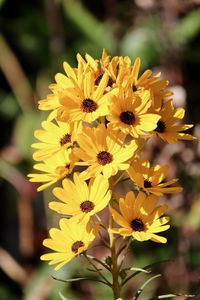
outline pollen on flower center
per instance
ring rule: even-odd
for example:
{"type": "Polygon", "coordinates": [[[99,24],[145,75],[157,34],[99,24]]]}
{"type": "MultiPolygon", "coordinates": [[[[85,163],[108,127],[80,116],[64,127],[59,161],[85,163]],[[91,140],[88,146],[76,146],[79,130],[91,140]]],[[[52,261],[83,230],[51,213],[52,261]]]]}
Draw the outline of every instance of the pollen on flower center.
{"type": "Polygon", "coordinates": [[[128,125],[133,125],[135,121],[135,117],[133,113],[134,112],[128,111],[124,111],[126,112],[122,112],[120,115],[120,120],[124,123],[128,125]]]}
{"type": "Polygon", "coordinates": [[[165,131],[166,127],[165,123],[163,121],[159,120],[157,123],[157,127],[153,130],[159,133],[163,133],[165,131]]]}
{"type": "Polygon", "coordinates": [[[70,142],[71,140],[71,135],[67,133],[67,134],[64,135],[60,140],[60,145],[62,146],[70,142]]]}
{"type": "Polygon", "coordinates": [[[87,213],[93,210],[94,209],[94,205],[93,202],[92,202],[88,200],[87,200],[83,202],[82,202],[80,206],[80,207],[82,211],[82,212],[87,213]]]}
{"type": "Polygon", "coordinates": [[[140,218],[135,218],[137,219],[132,220],[130,224],[131,228],[135,231],[144,231],[145,227],[144,223],[143,222],[140,218]]]}
{"type": "Polygon", "coordinates": [[[102,152],[98,153],[97,158],[99,164],[101,165],[105,165],[111,163],[113,159],[112,155],[108,152],[106,151],[100,151],[102,152]]]}
{"type": "Polygon", "coordinates": [[[148,188],[152,187],[152,183],[148,180],[144,180],[144,188],[148,188]]]}
{"type": "Polygon", "coordinates": [[[77,253],[79,248],[82,247],[84,247],[84,243],[81,241],[78,241],[74,242],[71,248],[72,252],[77,253]]]}
{"type": "Polygon", "coordinates": [[[88,98],[86,99],[84,99],[81,104],[81,109],[83,112],[87,112],[88,113],[96,111],[96,110],[98,107],[97,103],[93,100],[88,98]]]}

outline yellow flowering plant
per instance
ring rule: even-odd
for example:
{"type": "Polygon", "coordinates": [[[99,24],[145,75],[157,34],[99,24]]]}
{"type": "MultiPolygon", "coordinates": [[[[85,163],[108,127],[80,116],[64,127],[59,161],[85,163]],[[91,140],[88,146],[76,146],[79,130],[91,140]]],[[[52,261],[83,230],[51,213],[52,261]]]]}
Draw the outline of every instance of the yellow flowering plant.
{"type": "MultiPolygon", "coordinates": [[[[184,109],[173,107],[172,93],[167,88],[169,82],[160,78],[160,74],[153,75],[151,70],[147,70],[140,75],[140,57],[132,63],[129,57],[116,56],[111,58],[104,48],[101,59],[97,60],[86,54],[84,59],[79,53],[77,57],[78,64],[76,68],[72,68],[66,61],[64,65],[65,74],[58,73],[55,77],[55,83],[50,85],[51,93],[44,99],[39,101],[39,110],[51,111],[48,118],[42,122],[42,129],[35,130],[35,136],[38,141],[31,146],[35,149],[33,156],[36,163],[33,168],[40,172],[29,174],[30,182],[39,182],[38,192],[54,185],[52,190],[54,198],[49,204],[49,208],[60,216],[59,229],[51,228],[49,232],[50,237],[44,240],[43,244],[52,251],[41,256],[42,260],[49,261],[49,265],[55,265],[56,270],[62,267],[72,259],[81,255],[85,257],[99,277],[97,280],[111,288],[115,300],[122,296],[124,285],[135,276],[134,268],[123,268],[124,261],[131,243],[135,240],[141,242],[148,240],[158,243],[166,243],[167,239],[161,234],[170,227],[169,223],[169,217],[165,215],[168,208],[167,204],[159,204],[159,198],[164,194],[181,192],[182,188],[174,185],[179,179],[166,180],[170,166],[152,165],[143,156],[146,143],[150,139],[160,138],[168,143],[174,143],[181,139],[194,140],[193,135],[183,132],[193,126],[189,124],[178,123],[184,116],[184,109]],[[104,259],[89,255],[88,251],[95,239],[108,249],[109,253],[104,259]],[[127,181],[130,190],[125,195],[121,184],[127,181]],[[108,271],[112,276],[106,276],[108,271]]],[[[135,293],[134,299],[138,299],[141,290],[135,293]]]]}

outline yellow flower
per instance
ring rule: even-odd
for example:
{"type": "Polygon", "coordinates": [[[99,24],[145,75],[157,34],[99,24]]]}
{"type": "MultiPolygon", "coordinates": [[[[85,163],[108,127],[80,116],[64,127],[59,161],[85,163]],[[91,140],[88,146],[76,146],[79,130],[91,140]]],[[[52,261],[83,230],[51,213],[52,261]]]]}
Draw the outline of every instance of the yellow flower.
{"type": "MultiPolygon", "coordinates": [[[[152,107],[151,107],[153,112],[155,113],[155,111],[160,110],[162,106],[163,102],[164,99],[168,98],[174,94],[169,90],[166,90],[167,85],[168,87],[169,81],[167,80],[157,80],[149,85],[149,90],[151,94],[152,103],[152,107]]],[[[150,111],[148,112],[151,112],[151,108],[150,111]]]]}
{"type": "Polygon", "coordinates": [[[157,233],[167,230],[170,226],[165,224],[169,222],[169,217],[163,216],[167,209],[167,205],[156,207],[158,199],[155,195],[146,196],[145,193],[141,192],[140,191],[136,198],[133,192],[127,192],[125,199],[120,197],[119,203],[120,213],[110,207],[110,211],[114,220],[117,224],[121,226],[120,228],[112,228],[111,231],[125,237],[130,236],[139,241],[151,240],[155,242],[162,243],[166,243],[167,239],[161,236],[157,235],[157,233]]]}
{"type": "Polygon", "coordinates": [[[109,57],[104,49],[100,62],[101,66],[100,68],[98,60],[94,60],[90,55],[86,54],[86,61],[82,58],[80,54],[77,55],[78,64],[78,68],[73,68],[66,62],[64,62],[64,67],[66,75],[59,73],[55,76],[58,87],[62,87],[62,92],[59,93],[60,108],[58,111],[58,118],[63,121],[73,122],[77,120],[82,120],[87,122],[91,122],[100,116],[107,114],[107,107],[106,98],[108,97],[103,97],[104,92],[108,83],[108,72],[105,72],[105,69],[109,62],[109,57]],[[69,79],[71,83],[69,85],[69,79]]]}
{"type": "Polygon", "coordinates": [[[108,56],[106,49],[103,49],[102,56],[100,60],[94,59],[87,53],[86,53],[85,57],[87,62],[93,71],[94,71],[95,75],[95,80],[97,84],[98,84],[101,78],[105,71],[108,67],[110,62],[110,56],[108,56]]]}
{"type": "Polygon", "coordinates": [[[120,170],[125,170],[129,168],[129,162],[127,162],[134,154],[138,146],[138,142],[133,140],[129,144],[125,144],[125,140],[126,136],[122,132],[116,131],[114,132],[108,129],[102,124],[95,128],[85,128],[82,134],[78,136],[78,141],[80,148],[74,149],[75,155],[83,161],[75,164],[80,165],[89,166],[86,170],[81,173],[81,178],[87,179],[93,177],[103,172],[104,177],[108,178],[116,174],[120,170]]]}
{"type": "Polygon", "coordinates": [[[134,159],[130,167],[127,171],[129,175],[131,180],[140,188],[146,192],[149,193],[159,196],[166,194],[177,193],[182,191],[182,187],[172,187],[170,186],[179,180],[176,178],[168,181],[164,181],[168,174],[169,166],[167,165],[162,166],[158,165],[151,167],[149,162],[144,160],[134,159]]]}
{"type": "Polygon", "coordinates": [[[176,142],[179,140],[192,140],[196,139],[196,138],[189,134],[183,133],[181,132],[193,127],[193,125],[192,124],[188,124],[176,125],[176,123],[182,119],[183,119],[185,112],[186,111],[182,108],[178,108],[174,109],[173,105],[172,100],[170,100],[163,104],[162,109],[161,107],[160,111],[155,112],[161,116],[161,119],[157,122],[157,127],[154,129],[153,134],[158,136],[165,141],[166,141],[171,144],[176,142]]]}
{"type": "Polygon", "coordinates": [[[55,123],[48,121],[43,121],[42,126],[44,130],[36,130],[34,134],[36,138],[40,140],[42,142],[32,144],[32,147],[38,149],[33,155],[34,160],[38,161],[45,160],[52,156],[54,154],[58,152],[68,148],[73,145],[73,144],[76,140],[77,134],[81,133],[82,127],[82,125],[79,121],[79,125],[78,123],[69,124],[65,122],[57,122],[57,126],[55,123]]]}
{"type": "Polygon", "coordinates": [[[41,110],[45,111],[52,110],[52,111],[48,117],[49,122],[50,121],[56,118],[57,114],[57,111],[60,106],[61,106],[59,101],[59,97],[57,93],[51,93],[53,94],[48,94],[46,98],[38,101],[38,108],[41,110]]]}
{"type": "Polygon", "coordinates": [[[95,85],[94,73],[89,71],[83,76],[83,80],[81,82],[73,81],[75,87],[67,89],[61,94],[60,98],[60,102],[62,106],[58,111],[58,119],[62,121],[72,122],[79,121],[92,122],[101,116],[105,116],[107,113],[107,95],[104,95],[105,89],[107,85],[108,79],[108,74],[105,72],[97,88],[95,85]]]}
{"type": "Polygon", "coordinates": [[[64,265],[82,252],[87,250],[90,243],[94,240],[97,233],[97,227],[95,227],[91,230],[89,230],[89,225],[84,222],[78,224],[73,218],[69,219],[62,218],[59,223],[60,229],[55,228],[51,228],[49,232],[51,238],[48,238],[43,241],[43,245],[48,248],[56,252],[54,252],[45,254],[41,256],[41,260],[50,261],[49,265],[57,264],[55,270],[60,269],[64,265]]]}
{"type": "MultiPolygon", "coordinates": [[[[123,85],[126,89],[127,85],[131,85],[133,91],[136,95],[139,92],[147,90],[149,91],[151,96],[152,104],[151,104],[154,109],[155,110],[160,109],[162,102],[163,99],[172,95],[174,93],[170,92],[172,91],[166,90],[166,88],[170,82],[167,80],[160,79],[161,73],[157,73],[156,75],[152,76],[152,71],[148,69],[140,76],[139,75],[140,68],[141,64],[141,61],[139,57],[134,61],[134,63],[132,67],[130,61],[130,66],[127,70],[125,79],[127,84],[123,85]]],[[[122,82],[124,82],[124,78],[123,77],[122,82]]]]}
{"type": "Polygon", "coordinates": [[[150,94],[148,91],[145,91],[135,95],[130,88],[126,90],[121,89],[117,95],[112,95],[112,99],[109,103],[109,113],[107,119],[110,121],[109,126],[114,130],[122,130],[125,134],[129,134],[137,138],[138,136],[155,129],[160,116],[156,114],[148,113],[148,109],[151,105],[150,94]]]}
{"type": "Polygon", "coordinates": [[[91,179],[88,185],[83,179],[81,179],[79,174],[74,173],[74,183],[68,179],[64,179],[62,183],[64,188],[54,188],[53,193],[61,202],[50,202],[49,207],[59,213],[72,216],[77,217],[78,220],[82,220],[91,216],[95,214],[104,209],[110,200],[111,196],[111,191],[108,190],[109,186],[109,182],[101,175],[96,175],[95,179],[91,179]]]}
{"type": "Polygon", "coordinates": [[[48,94],[46,98],[38,101],[39,107],[37,107],[41,110],[53,110],[57,109],[60,105],[58,96],[59,95],[51,93],[53,94],[48,94]]]}
{"type": "MultiPolygon", "coordinates": [[[[139,90],[147,90],[152,88],[153,89],[155,83],[159,81],[160,73],[159,73],[154,76],[152,76],[152,71],[148,69],[139,77],[139,73],[141,64],[141,59],[138,57],[137,57],[132,67],[131,67],[129,83],[132,86],[133,92],[137,92],[139,90]]],[[[164,85],[167,86],[168,82],[167,80],[163,80],[162,82],[166,84],[164,85]]]]}
{"type": "Polygon", "coordinates": [[[121,77],[123,66],[124,65],[120,62],[120,58],[118,56],[114,56],[111,60],[110,56],[108,56],[107,51],[103,48],[102,56],[100,60],[96,60],[92,58],[89,54],[86,54],[85,57],[89,65],[94,72],[95,76],[95,85],[98,85],[105,72],[109,75],[109,77],[105,91],[110,91],[111,89],[116,87],[118,80],[119,82],[121,77]]]}
{"type": "Polygon", "coordinates": [[[40,163],[34,165],[34,169],[44,172],[40,174],[36,173],[27,174],[29,178],[30,176],[30,182],[33,182],[44,183],[36,190],[41,191],[45,189],[55,183],[59,180],[63,178],[72,172],[76,159],[70,149],[63,151],[56,154],[51,158],[46,159],[44,162],[40,163]]]}
{"type": "Polygon", "coordinates": [[[79,54],[77,56],[78,64],[78,68],[73,68],[66,62],[65,61],[63,65],[66,75],[67,73],[67,76],[61,73],[57,73],[55,76],[55,81],[57,82],[49,85],[49,89],[54,93],[47,95],[46,99],[41,99],[43,100],[38,101],[40,110],[53,110],[49,116],[48,119],[49,120],[55,119],[57,115],[57,111],[61,106],[60,102],[59,100],[63,92],[64,91],[69,88],[73,88],[74,87],[73,80],[77,80],[78,77],[81,73],[81,77],[86,66],[86,64],[79,54]]]}
{"type": "Polygon", "coordinates": [[[78,55],[77,53],[77,58],[78,64],[77,68],[73,68],[66,62],[63,63],[63,67],[66,74],[67,75],[65,75],[61,73],[57,73],[55,76],[56,83],[55,86],[56,90],[60,91],[61,92],[69,88],[73,88],[74,86],[74,81],[76,81],[80,83],[82,81],[83,75],[87,67],[88,67],[86,63],[79,53],[78,55]]]}

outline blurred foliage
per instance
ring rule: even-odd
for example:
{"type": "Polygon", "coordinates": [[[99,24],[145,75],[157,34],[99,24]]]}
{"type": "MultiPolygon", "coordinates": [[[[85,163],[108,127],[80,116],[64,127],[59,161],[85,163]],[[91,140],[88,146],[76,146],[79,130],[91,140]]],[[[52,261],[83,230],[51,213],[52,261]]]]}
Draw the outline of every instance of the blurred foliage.
{"type": "Polygon", "coordinates": [[[182,43],[186,44],[187,43],[199,33],[200,29],[200,21],[199,23],[200,17],[200,9],[195,9],[197,10],[192,11],[189,13],[183,18],[178,22],[174,29],[171,33],[171,38],[173,42],[173,40],[177,43],[182,43]]]}
{"type": "MultiPolygon", "coordinates": [[[[98,1],[82,0],[48,0],[22,1],[0,0],[0,87],[0,156],[0,191],[2,198],[0,210],[1,216],[0,249],[5,249],[20,269],[18,269],[11,259],[4,267],[0,256],[0,300],[47,300],[67,299],[72,300],[85,299],[89,300],[112,299],[110,291],[100,284],[88,281],[64,283],[52,279],[51,275],[61,279],[91,275],[82,261],[76,259],[58,272],[40,262],[39,257],[44,252],[42,241],[47,233],[47,227],[57,224],[57,219],[46,210],[49,193],[37,194],[35,186],[27,181],[26,174],[32,170],[32,150],[30,146],[34,140],[33,131],[39,127],[46,114],[37,111],[37,100],[44,98],[49,91],[48,84],[54,81],[55,72],[63,72],[62,65],[64,60],[75,66],[77,51],[83,55],[87,52],[96,58],[101,56],[102,48],[106,48],[111,55],[128,55],[133,59],[139,55],[142,59],[142,68],[153,68],[157,71],[161,71],[164,77],[169,79],[172,86],[181,88],[187,96],[186,100],[176,92],[174,98],[178,106],[181,97],[181,105],[188,106],[187,121],[195,123],[194,133],[200,138],[199,112],[200,108],[199,91],[200,45],[200,9],[198,0],[182,1],[130,0],[104,0],[98,1]]],[[[172,229],[167,233],[168,243],[162,246],[148,242],[134,243],[128,265],[140,268],[157,261],[170,260],[155,267],[155,274],[161,273],[162,277],[150,283],[142,299],[166,293],[197,293],[199,288],[200,268],[200,199],[200,143],[185,143],[168,147],[161,143],[149,145],[149,154],[152,161],[170,164],[174,177],[179,177],[185,190],[184,194],[162,200],[169,202],[171,209],[172,229]]],[[[129,285],[123,299],[131,299],[134,292],[149,275],[139,274],[129,285]]],[[[101,260],[105,254],[100,250],[98,254],[101,260]]]]}
{"type": "Polygon", "coordinates": [[[143,67],[155,64],[159,62],[164,49],[162,48],[165,46],[158,42],[159,36],[159,31],[161,24],[161,20],[158,19],[157,16],[150,16],[146,21],[144,25],[138,28],[133,28],[130,32],[126,33],[121,42],[121,50],[122,54],[130,56],[133,59],[138,56],[142,58],[143,67]]]}

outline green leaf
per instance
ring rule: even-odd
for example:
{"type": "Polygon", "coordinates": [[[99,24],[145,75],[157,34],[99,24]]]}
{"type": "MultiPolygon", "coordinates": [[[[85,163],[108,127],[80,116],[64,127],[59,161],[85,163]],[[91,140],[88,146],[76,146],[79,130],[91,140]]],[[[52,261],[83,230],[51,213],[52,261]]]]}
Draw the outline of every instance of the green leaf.
{"type": "Polygon", "coordinates": [[[91,280],[89,278],[83,277],[76,278],[64,279],[60,279],[53,276],[52,277],[52,278],[58,281],[67,283],[72,282],[74,282],[82,280],[91,280]]]}
{"type": "Polygon", "coordinates": [[[159,34],[159,27],[160,21],[155,17],[150,17],[144,25],[134,29],[126,33],[122,39],[121,44],[121,51],[122,55],[127,55],[134,59],[139,56],[142,61],[142,66],[143,68],[155,63],[158,62],[160,56],[163,50],[164,46],[160,43],[159,34]]]}
{"type": "Polygon", "coordinates": [[[190,298],[192,298],[196,296],[197,295],[190,295],[192,294],[188,295],[186,294],[182,294],[178,293],[180,294],[170,294],[160,295],[155,298],[148,299],[148,300],[161,299],[167,299],[177,297],[184,296],[182,297],[187,297],[187,299],[190,298]]]}
{"type": "Polygon", "coordinates": [[[161,274],[158,274],[150,278],[137,290],[136,295],[131,299],[133,300],[137,300],[140,296],[146,286],[154,280],[158,278],[159,277],[161,277],[161,274]]]}
{"type": "Polygon", "coordinates": [[[171,34],[172,41],[174,41],[174,43],[186,43],[190,40],[197,35],[200,30],[200,21],[199,23],[200,17],[200,9],[196,9],[194,10],[193,10],[189,13],[183,18],[178,22],[171,34]]]}
{"type": "Polygon", "coordinates": [[[85,35],[90,40],[101,49],[105,47],[110,52],[114,52],[114,51],[116,47],[116,42],[114,36],[110,27],[108,24],[100,22],[82,5],[80,1],[69,0],[67,1],[63,1],[64,9],[65,13],[85,35]]]}
{"type": "MultiPolygon", "coordinates": [[[[137,270],[132,274],[125,279],[122,283],[122,287],[124,285],[131,279],[137,275],[141,273],[141,270],[149,270],[146,272],[151,273],[151,268],[156,266],[162,263],[166,263],[167,262],[172,261],[172,259],[168,259],[166,260],[165,260],[153,263],[146,266],[141,269],[139,268],[135,268],[140,270],[137,270]]],[[[130,270],[130,268],[126,268],[125,270],[130,270]]]]}
{"type": "Polygon", "coordinates": [[[158,296],[158,299],[164,299],[171,298],[179,296],[183,296],[188,298],[192,298],[196,296],[195,295],[191,295],[181,294],[170,294],[166,295],[162,295],[158,296]]]}
{"type": "Polygon", "coordinates": [[[133,267],[131,268],[130,269],[130,270],[140,272],[146,273],[150,273],[152,271],[143,269],[141,268],[133,267]]]}
{"type": "Polygon", "coordinates": [[[60,292],[59,291],[59,295],[62,300],[70,300],[68,298],[64,297],[62,293],[60,292]]]}
{"type": "MultiPolygon", "coordinates": [[[[94,269],[87,268],[88,271],[96,273],[95,272],[97,271],[94,269]]],[[[100,271],[102,271],[102,269],[97,269],[100,271]]]]}

